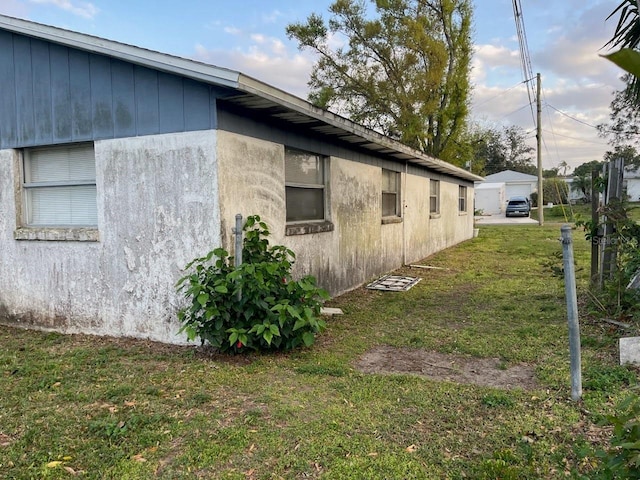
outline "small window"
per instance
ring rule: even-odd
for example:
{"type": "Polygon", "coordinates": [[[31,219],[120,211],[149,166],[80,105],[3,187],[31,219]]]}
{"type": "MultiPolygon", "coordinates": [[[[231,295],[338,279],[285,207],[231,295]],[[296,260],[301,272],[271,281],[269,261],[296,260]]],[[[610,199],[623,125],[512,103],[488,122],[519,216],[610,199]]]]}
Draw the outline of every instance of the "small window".
{"type": "Polygon", "coordinates": [[[430,213],[435,214],[440,213],[440,182],[437,180],[430,180],[430,213]]]}
{"type": "Polygon", "coordinates": [[[23,223],[27,226],[47,226],[88,227],[97,226],[96,183],[95,158],[93,144],[26,149],[23,156],[24,179],[23,183],[24,199],[24,212],[23,223]]]}
{"type": "Polygon", "coordinates": [[[400,211],[400,175],[398,172],[382,169],[382,217],[401,216],[400,211]]]}
{"type": "Polygon", "coordinates": [[[462,212],[467,212],[467,187],[465,186],[459,186],[459,211],[462,212]]]}
{"type": "Polygon", "coordinates": [[[286,198],[286,222],[320,221],[325,219],[325,160],[323,156],[299,150],[286,148],[285,153],[285,176],[286,198]]]}

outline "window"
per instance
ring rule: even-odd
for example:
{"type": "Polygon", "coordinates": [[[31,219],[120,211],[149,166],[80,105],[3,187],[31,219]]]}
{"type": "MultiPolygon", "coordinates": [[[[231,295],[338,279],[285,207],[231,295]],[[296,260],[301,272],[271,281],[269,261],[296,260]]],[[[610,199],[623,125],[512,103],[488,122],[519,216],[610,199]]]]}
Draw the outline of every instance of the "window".
{"type": "Polygon", "coordinates": [[[465,186],[459,186],[459,211],[462,212],[467,212],[467,187],[465,186]]]}
{"type": "Polygon", "coordinates": [[[83,144],[54,147],[26,149],[23,156],[24,179],[23,183],[24,199],[24,208],[23,225],[30,227],[51,226],[82,227],[97,226],[96,185],[95,158],[93,144],[83,144]]]}
{"type": "Polygon", "coordinates": [[[430,180],[430,214],[438,214],[440,211],[440,182],[437,180],[430,180]]]}
{"type": "Polygon", "coordinates": [[[401,216],[400,209],[400,175],[398,172],[382,169],[382,217],[397,216],[401,216]]]}
{"type": "Polygon", "coordinates": [[[286,198],[286,222],[294,222],[317,221],[325,220],[325,160],[323,156],[299,150],[286,148],[285,153],[285,176],[286,198]]]}

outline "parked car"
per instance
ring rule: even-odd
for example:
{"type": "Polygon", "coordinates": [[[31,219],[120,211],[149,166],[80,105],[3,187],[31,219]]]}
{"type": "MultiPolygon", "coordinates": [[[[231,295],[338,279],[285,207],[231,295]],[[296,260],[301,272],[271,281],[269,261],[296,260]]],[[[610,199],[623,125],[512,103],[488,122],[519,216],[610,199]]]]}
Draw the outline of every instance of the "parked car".
{"type": "Polygon", "coordinates": [[[528,217],[530,213],[531,206],[528,198],[523,196],[515,196],[510,198],[507,204],[505,215],[507,217],[516,215],[520,215],[528,217]]]}

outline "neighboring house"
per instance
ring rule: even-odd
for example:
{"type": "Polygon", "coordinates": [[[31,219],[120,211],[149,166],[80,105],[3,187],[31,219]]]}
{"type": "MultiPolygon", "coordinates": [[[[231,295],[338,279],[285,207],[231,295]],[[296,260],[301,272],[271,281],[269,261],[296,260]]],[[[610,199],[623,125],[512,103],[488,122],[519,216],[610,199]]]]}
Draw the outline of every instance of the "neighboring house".
{"type": "Polygon", "coordinates": [[[58,331],[140,337],[172,343],[183,343],[175,313],[181,301],[174,288],[186,263],[220,245],[233,253],[232,229],[236,214],[261,216],[272,232],[271,243],[285,245],[298,254],[294,274],[311,274],[333,294],[344,292],[406,263],[414,262],[473,236],[473,182],[481,178],[453,165],[430,157],[271,86],[234,71],[23,20],[0,15],[0,321],[58,331]]]}
{"type": "Polygon", "coordinates": [[[475,210],[483,215],[497,215],[504,212],[505,210],[507,200],[505,183],[492,183],[482,182],[475,185],[475,210]]]}
{"type": "Polygon", "coordinates": [[[524,196],[531,199],[531,193],[537,192],[538,177],[536,176],[510,170],[506,170],[504,171],[485,176],[484,182],[489,183],[505,183],[505,193],[507,202],[511,197],[518,196],[524,196]]]}
{"type": "Polygon", "coordinates": [[[627,195],[627,199],[631,202],[640,202],[640,169],[639,169],[631,165],[624,168],[624,172],[623,176],[624,180],[624,188],[627,195]]]}

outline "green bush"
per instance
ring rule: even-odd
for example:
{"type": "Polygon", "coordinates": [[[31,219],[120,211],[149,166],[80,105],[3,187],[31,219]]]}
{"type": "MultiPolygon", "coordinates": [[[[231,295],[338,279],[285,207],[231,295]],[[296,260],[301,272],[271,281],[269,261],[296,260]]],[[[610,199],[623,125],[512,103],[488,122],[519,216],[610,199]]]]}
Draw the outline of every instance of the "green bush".
{"type": "Polygon", "coordinates": [[[257,216],[249,216],[243,228],[242,264],[236,268],[232,257],[223,248],[217,248],[204,257],[193,260],[184,268],[192,272],[179,280],[176,286],[188,301],[189,306],[179,311],[178,316],[182,324],[181,332],[185,332],[191,341],[198,337],[222,352],[237,352],[251,350],[291,349],[302,345],[311,346],[314,342],[315,334],[323,330],[326,324],[320,317],[321,300],[329,298],[327,292],[317,286],[314,277],[306,276],[296,281],[292,279],[291,272],[295,257],[294,253],[284,246],[269,246],[267,225],[257,216]]]}
{"type": "Polygon", "coordinates": [[[598,455],[603,464],[596,478],[601,479],[640,479],[640,397],[632,394],[617,406],[615,414],[607,417],[608,423],[613,426],[613,433],[610,450],[602,451],[598,455]]]}

